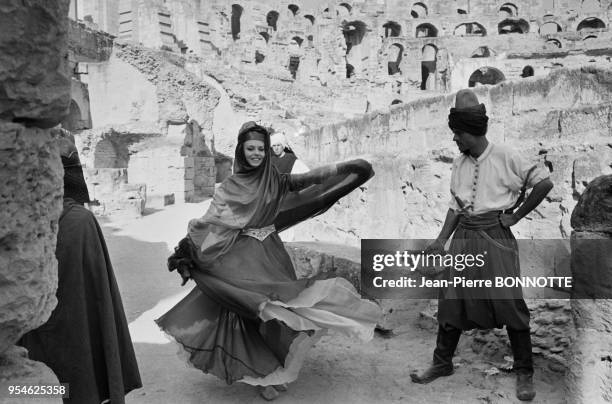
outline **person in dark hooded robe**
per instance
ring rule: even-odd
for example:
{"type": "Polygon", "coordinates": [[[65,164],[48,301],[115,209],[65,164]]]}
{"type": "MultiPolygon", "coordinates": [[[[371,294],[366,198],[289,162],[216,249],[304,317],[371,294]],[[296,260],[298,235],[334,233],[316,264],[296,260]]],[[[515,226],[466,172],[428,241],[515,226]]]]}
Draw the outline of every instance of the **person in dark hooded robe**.
{"type": "Polygon", "coordinates": [[[64,193],[63,210],[59,220],[56,253],[58,264],[58,288],[56,294],[58,303],[47,322],[40,327],[25,334],[20,341],[21,345],[28,349],[30,359],[43,362],[53,370],[60,382],[69,384],[69,397],[64,399],[64,403],[85,404],[107,402],[114,404],[124,403],[124,396],[129,392],[142,386],[138,368],[119,291],[103,235],[95,216],[83,205],[90,202],[89,196],[78,154],[71,135],[65,134],[59,139],[61,157],[64,169],[64,193]]]}

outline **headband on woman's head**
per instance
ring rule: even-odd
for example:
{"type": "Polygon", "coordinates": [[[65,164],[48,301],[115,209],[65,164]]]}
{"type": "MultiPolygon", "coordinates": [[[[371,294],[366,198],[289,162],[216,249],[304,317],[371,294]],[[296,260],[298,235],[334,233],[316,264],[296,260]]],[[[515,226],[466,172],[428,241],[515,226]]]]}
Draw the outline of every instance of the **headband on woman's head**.
{"type": "Polygon", "coordinates": [[[257,140],[261,141],[265,143],[266,136],[267,135],[259,131],[251,130],[242,135],[244,136],[243,141],[253,140],[257,140]]]}

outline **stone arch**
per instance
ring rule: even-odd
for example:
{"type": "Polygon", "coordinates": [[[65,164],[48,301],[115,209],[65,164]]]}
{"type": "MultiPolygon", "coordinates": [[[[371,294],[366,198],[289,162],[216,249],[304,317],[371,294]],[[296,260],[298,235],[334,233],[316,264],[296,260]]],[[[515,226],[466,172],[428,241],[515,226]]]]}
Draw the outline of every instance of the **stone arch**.
{"type": "Polygon", "coordinates": [[[290,4],[289,3],[288,8],[292,13],[294,17],[295,16],[298,14],[299,10],[299,6],[298,6],[295,4],[290,4]]]}
{"type": "Polygon", "coordinates": [[[576,30],[579,31],[583,30],[598,29],[602,29],[606,27],[604,22],[600,19],[595,17],[590,17],[581,21],[578,25],[576,30]]]}
{"type": "Polygon", "coordinates": [[[403,103],[403,101],[399,99],[394,99],[391,103],[391,105],[395,105],[403,103]]]}
{"type": "Polygon", "coordinates": [[[522,19],[505,19],[498,24],[498,34],[505,34],[518,33],[525,34],[529,32],[529,24],[526,20],[522,19]]]}
{"type": "Polygon", "coordinates": [[[301,47],[302,44],[304,40],[302,40],[304,39],[298,36],[294,36],[292,39],[292,41],[295,41],[297,43],[298,47],[301,47]]]}
{"type": "Polygon", "coordinates": [[[526,65],[522,70],[520,77],[525,78],[534,76],[534,68],[530,65],[526,65]]]}
{"type": "Polygon", "coordinates": [[[108,138],[104,138],[96,144],[94,151],[94,168],[128,168],[129,156],[129,152],[127,146],[108,138]]]}
{"type": "Polygon", "coordinates": [[[513,3],[505,3],[501,5],[498,11],[498,15],[501,17],[514,17],[518,16],[518,7],[513,3]]]}
{"type": "Polygon", "coordinates": [[[559,40],[555,38],[551,38],[546,41],[547,48],[554,49],[562,48],[562,44],[559,40]]]}
{"type": "Polygon", "coordinates": [[[542,35],[548,35],[563,31],[561,27],[558,23],[554,22],[547,22],[543,24],[542,24],[539,29],[539,34],[542,35]]]}
{"type": "Polygon", "coordinates": [[[86,128],[87,125],[83,122],[81,109],[75,100],[71,100],[69,108],[69,114],[62,120],[61,124],[63,128],[71,132],[82,129],[86,128]]]}
{"type": "Polygon", "coordinates": [[[468,23],[463,23],[456,26],[454,30],[453,35],[460,36],[486,36],[486,30],[484,26],[476,22],[472,22],[468,23]]]}
{"type": "Polygon", "coordinates": [[[346,18],[350,17],[352,9],[352,6],[347,3],[340,3],[336,9],[336,11],[337,15],[341,18],[346,18]]]}
{"type": "Polygon", "coordinates": [[[258,33],[262,36],[266,43],[268,43],[269,39],[270,39],[270,35],[269,33],[264,31],[265,32],[262,32],[258,33]]]}
{"type": "Polygon", "coordinates": [[[468,80],[468,87],[475,87],[476,83],[494,85],[500,82],[505,80],[505,75],[498,69],[493,67],[485,66],[474,71],[468,80]]]}
{"type": "Polygon", "coordinates": [[[265,54],[259,50],[256,50],[255,53],[255,64],[257,64],[262,63],[265,59],[265,54]]]}
{"type": "Polygon", "coordinates": [[[435,81],[437,69],[436,70],[438,48],[432,44],[426,44],[422,49],[422,56],[421,67],[422,79],[420,89],[423,90],[430,90],[434,89],[435,85],[435,81]]]}
{"type": "Polygon", "coordinates": [[[273,10],[269,12],[268,12],[266,16],[266,21],[268,26],[272,28],[275,32],[277,29],[277,23],[279,15],[278,11],[273,10]]]}
{"type": "Polygon", "coordinates": [[[232,37],[235,41],[240,38],[240,19],[243,11],[243,7],[238,4],[232,4],[231,23],[231,29],[232,37]]]}
{"type": "Polygon", "coordinates": [[[395,43],[389,47],[388,52],[388,74],[390,75],[401,74],[400,66],[404,50],[404,48],[401,44],[395,43]]]}
{"type": "Polygon", "coordinates": [[[366,34],[367,26],[364,22],[360,21],[355,21],[351,22],[344,22],[342,26],[342,32],[344,36],[347,47],[347,54],[349,54],[352,47],[360,44],[366,34]]]}
{"type": "Polygon", "coordinates": [[[382,26],[385,30],[385,37],[399,37],[401,34],[401,25],[394,21],[389,21],[382,26]]]}
{"type": "Polygon", "coordinates": [[[315,21],[315,17],[314,16],[309,14],[310,15],[305,15],[304,18],[308,19],[310,21],[311,25],[314,25],[315,21]]]}
{"type": "Polygon", "coordinates": [[[413,4],[411,11],[411,16],[414,18],[423,18],[427,16],[428,14],[428,10],[427,6],[423,3],[422,2],[418,2],[413,4]]]}
{"type": "Polygon", "coordinates": [[[589,35],[583,38],[583,42],[587,42],[594,39],[597,39],[597,36],[595,35],[589,35]]]}
{"type": "Polygon", "coordinates": [[[470,57],[473,58],[483,58],[490,57],[494,54],[488,46],[480,46],[472,53],[470,57]]]}
{"type": "Polygon", "coordinates": [[[422,37],[437,37],[438,33],[438,31],[436,27],[429,23],[424,23],[417,26],[416,29],[415,35],[417,38],[422,37]]]}
{"type": "Polygon", "coordinates": [[[426,44],[422,49],[422,60],[425,61],[435,61],[437,57],[438,47],[433,44],[426,44]]]}

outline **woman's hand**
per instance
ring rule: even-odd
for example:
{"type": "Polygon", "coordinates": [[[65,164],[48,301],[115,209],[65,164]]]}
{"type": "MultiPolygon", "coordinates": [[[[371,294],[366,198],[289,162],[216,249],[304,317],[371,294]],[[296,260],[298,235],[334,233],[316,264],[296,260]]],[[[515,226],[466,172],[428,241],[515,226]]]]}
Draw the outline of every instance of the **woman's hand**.
{"type": "Polygon", "coordinates": [[[189,270],[187,266],[185,265],[180,265],[177,269],[177,271],[181,277],[182,281],[181,286],[183,286],[191,279],[191,275],[189,270]]]}

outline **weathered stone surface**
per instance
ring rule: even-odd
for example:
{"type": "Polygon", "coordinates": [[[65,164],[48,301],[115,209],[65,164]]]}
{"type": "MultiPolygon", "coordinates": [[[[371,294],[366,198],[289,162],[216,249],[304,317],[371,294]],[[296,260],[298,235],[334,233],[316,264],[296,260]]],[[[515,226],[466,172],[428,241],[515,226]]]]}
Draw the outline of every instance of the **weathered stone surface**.
{"type": "MultiPolygon", "coordinates": [[[[14,346],[0,355],[0,382],[5,390],[8,384],[19,385],[31,385],[36,386],[59,385],[58,377],[43,363],[34,361],[27,359],[27,349],[20,347],[14,346]]],[[[0,402],[4,404],[17,404],[27,402],[27,398],[15,396],[8,398],[7,391],[3,391],[0,398],[0,402]]],[[[62,399],[58,397],[54,398],[46,398],[41,396],[34,399],[36,403],[51,404],[62,404],[62,399]]]]}
{"type": "Polygon", "coordinates": [[[0,119],[9,120],[23,120],[40,127],[51,127],[59,123],[67,115],[70,102],[70,77],[67,56],[66,36],[68,21],[67,17],[69,0],[34,0],[26,2],[18,0],[5,0],[0,7],[0,94],[0,119]]]}
{"type": "Polygon", "coordinates": [[[579,231],[606,232],[612,232],[612,175],[599,176],[591,182],[581,196],[571,216],[571,225],[574,230],[579,231]]]}
{"type": "Polygon", "coordinates": [[[63,170],[55,141],[49,130],[24,127],[18,124],[0,121],[0,280],[0,354],[13,344],[21,335],[45,322],[56,304],[55,291],[57,284],[57,266],[55,252],[57,225],[62,205],[63,183],[63,170]]]}

